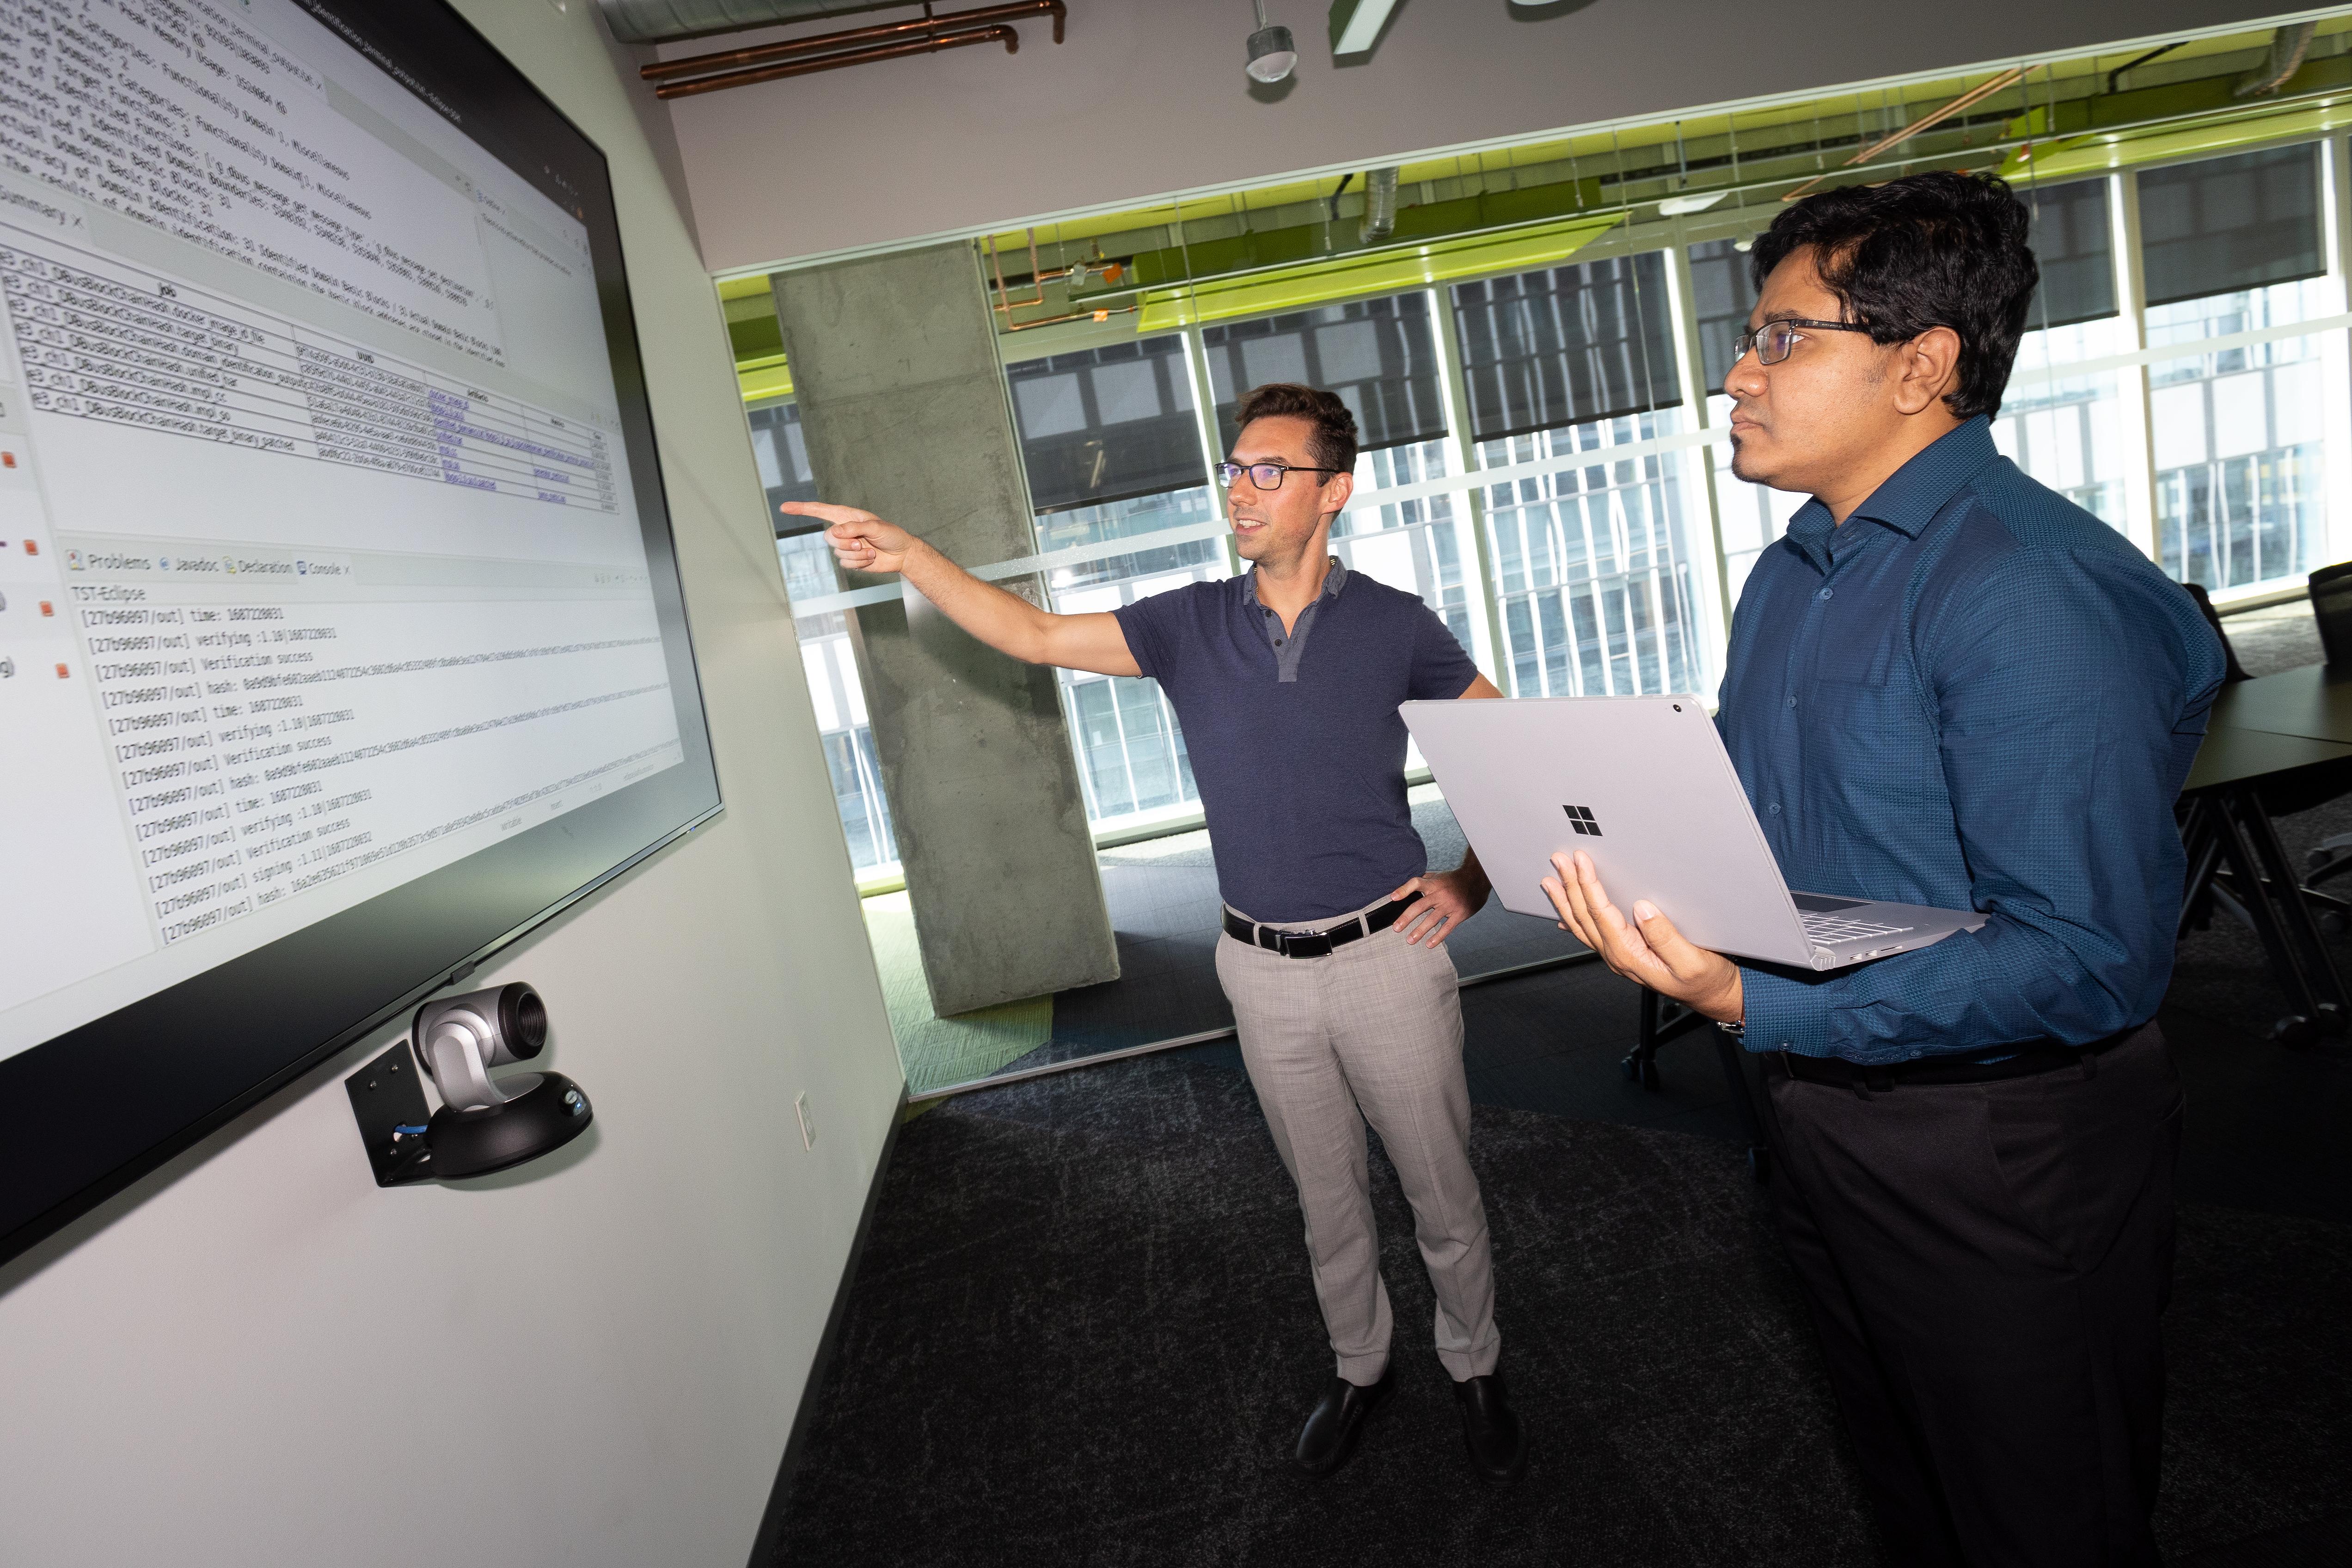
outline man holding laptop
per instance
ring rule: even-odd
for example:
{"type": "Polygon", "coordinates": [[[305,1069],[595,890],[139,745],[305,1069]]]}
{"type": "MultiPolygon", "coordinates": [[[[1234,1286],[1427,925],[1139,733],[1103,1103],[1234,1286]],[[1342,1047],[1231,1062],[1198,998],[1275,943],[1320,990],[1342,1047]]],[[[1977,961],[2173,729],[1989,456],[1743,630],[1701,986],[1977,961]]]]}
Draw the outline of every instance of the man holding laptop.
{"type": "Polygon", "coordinates": [[[1404,700],[1500,696],[1419,598],[1349,572],[1328,552],[1331,523],[1349,500],[1358,444],[1354,414],[1333,394],[1274,383],[1242,399],[1232,459],[1218,466],[1237,552],[1254,567],[1238,577],[1160,593],[1107,614],[1054,615],[972,577],[908,531],[856,509],[797,502],[782,510],[828,521],[827,541],[848,570],[895,573],[972,637],[1015,658],[1117,676],[1157,678],[1176,710],[1203,805],[1226,912],[1216,960],[1252,1083],[1302,1205],[1315,1286],[1338,1366],[1297,1441],[1295,1464],[1320,1477],[1347,1462],[1369,1415],[1392,1391],[1391,1306],[1380,1271],[1367,1167],[1366,1121],[1379,1131],[1415,1215],[1417,1241],[1436,1297],[1436,1353],[1454,1380],[1473,1468],[1489,1481],[1515,1479],[1525,1463],[1525,1441],[1498,1375],[1490,1241],[1483,1202],[1466,1157],[1469,1109],[1455,971],[1442,939],[1483,905],[1490,889],[1474,855],[1455,872],[1431,875],[1406,803],[1404,700]]]}
{"type": "Polygon", "coordinates": [[[1765,1057],[1776,1205],[1892,1560],[1906,1563],[2152,1564],[2163,1374],[2158,1320],[2168,1291],[2181,1091],[2153,1018],[2170,975],[2185,864],[2172,814],[2223,670],[2219,645],[2190,599],[2116,532],[2002,459],[1990,433],[2037,279],[2025,209],[1999,180],[1935,173],[1815,195],[1784,210],[1750,253],[1760,297],[1727,382],[1737,476],[1814,497],[1754,565],[1735,616],[1717,720],[1724,745],[1789,887],[1982,916],[1980,923],[1874,963],[1744,964],[1690,942],[1648,898],[1619,910],[1585,853],[1556,856],[1545,889],[1564,923],[1622,973],[1716,1020],[1765,1057]]]}

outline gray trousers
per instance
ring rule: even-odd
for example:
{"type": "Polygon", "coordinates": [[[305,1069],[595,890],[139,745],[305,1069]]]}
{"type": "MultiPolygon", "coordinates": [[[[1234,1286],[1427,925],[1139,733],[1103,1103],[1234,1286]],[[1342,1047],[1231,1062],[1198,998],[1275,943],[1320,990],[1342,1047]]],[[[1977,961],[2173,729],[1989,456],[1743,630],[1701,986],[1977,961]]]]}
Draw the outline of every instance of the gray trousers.
{"type": "Polygon", "coordinates": [[[1436,1298],[1435,1341],[1439,1359],[1454,1380],[1491,1373],[1500,1351],[1494,1318],[1491,1247],[1483,1201],[1466,1157],[1469,1104],[1463,1062],[1464,1034],[1454,963],[1444,949],[1411,944],[1393,927],[1317,958],[1293,959],[1223,935],[1217,946],[1217,973],[1234,1010],[1241,1052],[1281,1158],[1297,1189],[1316,1289],[1340,1376],[1361,1384],[1377,1381],[1387,1364],[1392,1329],[1391,1307],[1381,1274],[1367,1164],[1366,1121],[1378,1131],[1414,1214],[1416,1239],[1436,1298]]]}

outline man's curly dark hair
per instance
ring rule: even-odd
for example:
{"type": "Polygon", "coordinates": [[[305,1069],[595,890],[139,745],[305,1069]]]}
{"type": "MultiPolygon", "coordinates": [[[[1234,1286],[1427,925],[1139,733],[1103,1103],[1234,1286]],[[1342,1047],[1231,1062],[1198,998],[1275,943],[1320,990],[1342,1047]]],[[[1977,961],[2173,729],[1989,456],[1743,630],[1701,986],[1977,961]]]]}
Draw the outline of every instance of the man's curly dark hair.
{"type": "Polygon", "coordinates": [[[1991,176],[1937,172],[1822,192],[1790,205],[1756,241],[1750,253],[1751,276],[1759,290],[1773,269],[1796,250],[1810,247],[1822,283],[1841,300],[1843,319],[1867,327],[1874,342],[1905,342],[1938,325],[1949,328],[1958,336],[1958,384],[1944,400],[1959,419],[1998,413],[2040,273],[2028,242],[2031,216],[2005,182],[1991,176]]]}

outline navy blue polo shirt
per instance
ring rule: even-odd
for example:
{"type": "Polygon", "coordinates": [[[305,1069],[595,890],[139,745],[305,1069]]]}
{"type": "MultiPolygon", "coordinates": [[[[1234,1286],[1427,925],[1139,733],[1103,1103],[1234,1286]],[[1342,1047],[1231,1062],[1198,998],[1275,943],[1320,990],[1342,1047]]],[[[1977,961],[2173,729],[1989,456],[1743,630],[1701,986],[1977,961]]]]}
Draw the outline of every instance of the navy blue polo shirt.
{"type": "Polygon", "coordinates": [[[1206,817],[1223,898],[1229,906],[1262,922],[1297,923],[1339,917],[1373,903],[1427,868],[1426,850],[1412,824],[1403,774],[1408,733],[1397,708],[1405,700],[1459,698],[1479,674],[1456,640],[1422,600],[1333,562],[1320,596],[1287,635],[1256,601],[1254,573],[1152,595],[1115,611],[1139,671],[1158,680],[1176,712],[1206,817]]]}

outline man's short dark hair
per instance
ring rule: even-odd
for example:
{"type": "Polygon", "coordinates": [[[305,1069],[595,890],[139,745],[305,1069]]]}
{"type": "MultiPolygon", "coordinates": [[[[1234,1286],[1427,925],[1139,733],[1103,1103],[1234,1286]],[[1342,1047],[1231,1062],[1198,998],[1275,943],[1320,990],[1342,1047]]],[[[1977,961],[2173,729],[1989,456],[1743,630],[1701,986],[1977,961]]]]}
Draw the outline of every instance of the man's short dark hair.
{"type": "Polygon", "coordinates": [[[1756,241],[1750,254],[1751,275],[1759,291],[1772,270],[1797,249],[1810,247],[1823,284],[1841,300],[1843,319],[1868,327],[1874,342],[1905,342],[1937,326],[1949,327],[1960,339],[1956,387],[1944,400],[1959,419],[1998,413],[2038,279],[2038,267],[2028,244],[2030,215],[2004,181],[1990,176],[1938,172],[1905,176],[1876,186],[1855,185],[1816,194],[1786,208],[1756,241]]]}
{"type": "Polygon", "coordinates": [[[1307,445],[1317,466],[1341,473],[1352,473],[1358,451],[1358,426],[1354,414],[1339,397],[1327,391],[1298,384],[1276,383],[1260,385],[1244,395],[1235,412],[1236,429],[1244,427],[1256,419],[1274,416],[1299,417],[1309,421],[1313,427],[1307,445]]]}

